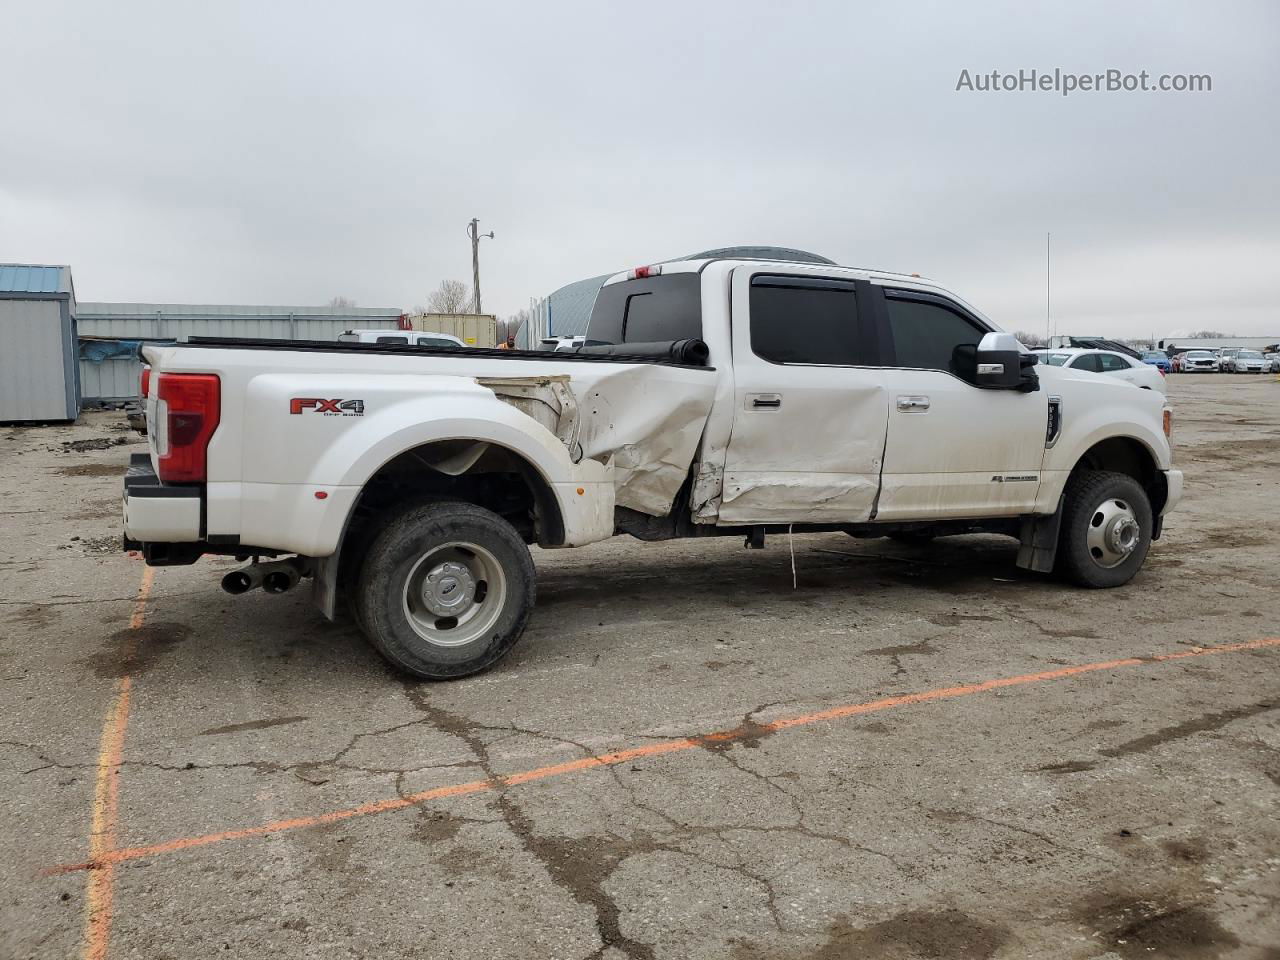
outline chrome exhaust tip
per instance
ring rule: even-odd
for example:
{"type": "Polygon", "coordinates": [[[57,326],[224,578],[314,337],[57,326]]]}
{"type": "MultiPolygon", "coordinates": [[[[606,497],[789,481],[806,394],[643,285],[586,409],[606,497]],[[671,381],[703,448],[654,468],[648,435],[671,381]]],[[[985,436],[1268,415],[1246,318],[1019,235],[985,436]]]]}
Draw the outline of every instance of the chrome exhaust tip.
{"type": "Polygon", "coordinates": [[[222,589],[229,594],[236,595],[241,595],[262,584],[263,578],[259,565],[254,564],[227,573],[221,580],[222,589]]]}

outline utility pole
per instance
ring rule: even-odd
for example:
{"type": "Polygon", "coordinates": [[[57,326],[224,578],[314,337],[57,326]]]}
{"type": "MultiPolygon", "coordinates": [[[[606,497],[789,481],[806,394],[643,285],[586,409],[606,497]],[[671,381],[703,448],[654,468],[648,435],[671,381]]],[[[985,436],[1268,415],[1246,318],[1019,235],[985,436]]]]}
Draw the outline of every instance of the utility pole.
{"type": "Polygon", "coordinates": [[[1050,315],[1050,241],[1051,235],[1048,231],[1046,234],[1046,346],[1048,346],[1052,337],[1050,315]]]}
{"type": "Polygon", "coordinates": [[[492,231],[487,234],[478,234],[478,218],[473,218],[469,223],[467,231],[471,240],[473,264],[473,290],[474,306],[473,313],[479,315],[481,311],[481,298],[478,251],[479,247],[479,242],[482,237],[495,238],[492,231]]]}

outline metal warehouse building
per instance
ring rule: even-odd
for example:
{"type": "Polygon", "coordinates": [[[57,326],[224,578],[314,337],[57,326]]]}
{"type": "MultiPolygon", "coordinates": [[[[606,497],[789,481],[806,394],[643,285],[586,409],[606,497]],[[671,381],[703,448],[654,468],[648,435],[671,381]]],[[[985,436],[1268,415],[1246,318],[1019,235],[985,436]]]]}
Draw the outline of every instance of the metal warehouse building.
{"type": "MultiPolygon", "coordinates": [[[[530,330],[530,324],[525,324],[519,331],[517,345],[525,349],[537,349],[539,338],[553,336],[577,336],[585,333],[596,296],[605,281],[626,267],[612,272],[567,284],[548,296],[542,303],[538,312],[539,330],[530,330]]],[[[824,264],[834,264],[831,260],[817,254],[792,248],[769,246],[732,246],[704,251],[663,261],[726,258],[757,260],[774,260],[824,264]]]]}
{"type": "Polygon", "coordinates": [[[77,308],[70,268],[66,266],[0,264],[0,422],[74,420],[78,414],[80,397],[76,366],[77,308]]]}
{"type": "Polygon", "coordinates": [[[208,336],[333,341],[346,328],[395,329],[402,327],[402,311],[398,308],[153,304],[85,302],[79,306],[79,371],[83,404],[118,402],[135,398],[138,394],[141,365],[136,356],[139,342],[184,341],[193,336],[208,336]]]}

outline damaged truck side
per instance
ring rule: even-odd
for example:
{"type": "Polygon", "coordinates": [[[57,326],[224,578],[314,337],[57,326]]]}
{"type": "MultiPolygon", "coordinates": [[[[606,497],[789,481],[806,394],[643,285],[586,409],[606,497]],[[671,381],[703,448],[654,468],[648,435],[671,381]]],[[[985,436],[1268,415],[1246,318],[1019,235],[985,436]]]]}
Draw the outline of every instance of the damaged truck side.
{"type": "Polygon", "coordinates": [[[1039,367],[1014,339],[953,293],[918,277],[832,266],[768,261],[702,260],[640,268],[610,279],[598,293],[584,347],[570,353],[432,349],[372,344],[214,340],[144,347],[149,454],[135,456],[124,482],[125,543],[154,565],[189,564],[204,554],[234,555],[253,562],[223,579],[226,589],[284,591],[307,575],[324,614],[347,608],[375,647],[396,667],[430,679],[463,676],[493,665],[519,639],[535,603],[535,572],[528,546],[575,547],[626,533],[645,540],[736,534],[761,547],[768,533],[789,529],[914,538],[981,530],[1019,538],[1018,564],[1090,587],[1116,587],[1132,579],[1181,494],[1182,474],[1171,466],[1168,410],[1161,395],[1102,375],[1060,367],[1039,367]]]}

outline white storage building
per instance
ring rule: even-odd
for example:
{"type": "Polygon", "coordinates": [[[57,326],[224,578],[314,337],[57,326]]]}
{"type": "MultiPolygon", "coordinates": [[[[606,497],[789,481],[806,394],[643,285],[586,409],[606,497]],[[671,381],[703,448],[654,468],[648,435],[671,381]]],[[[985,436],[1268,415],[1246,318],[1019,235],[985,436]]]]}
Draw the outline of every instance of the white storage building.
{"type": "Polygon", "coordinates": [[[77,308],[70,268],[63,265],[0,264],[0,422],[35,422],[74,421],[78,415],[80,398],[76,361],[77,339],[76,320],[77,308]]]}

